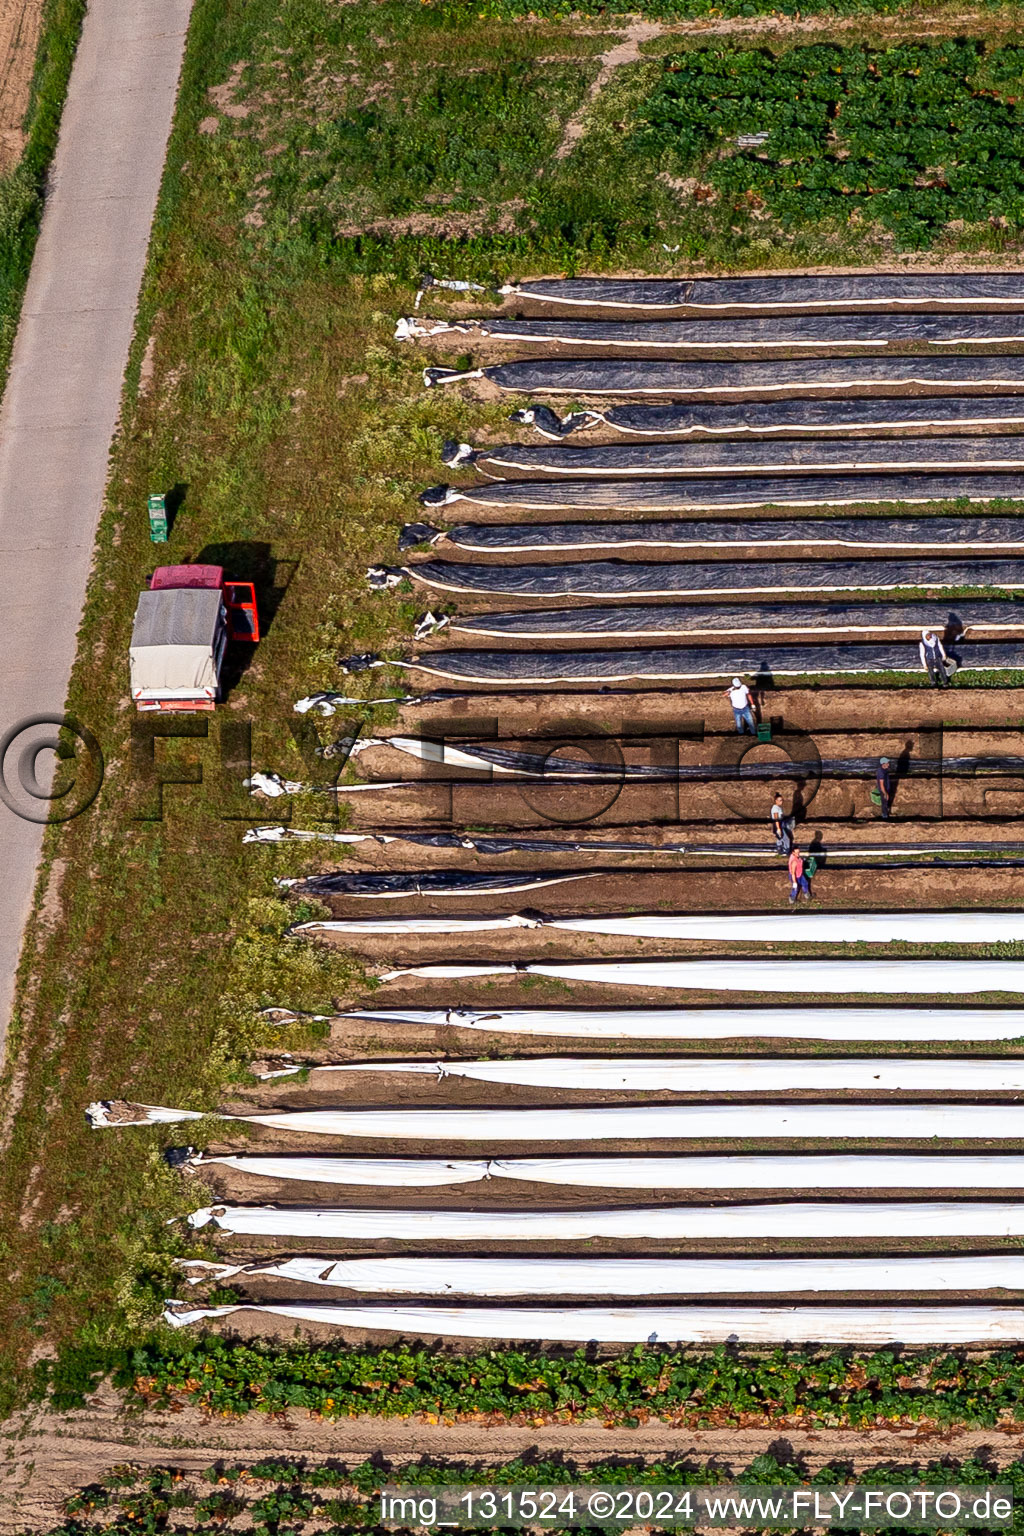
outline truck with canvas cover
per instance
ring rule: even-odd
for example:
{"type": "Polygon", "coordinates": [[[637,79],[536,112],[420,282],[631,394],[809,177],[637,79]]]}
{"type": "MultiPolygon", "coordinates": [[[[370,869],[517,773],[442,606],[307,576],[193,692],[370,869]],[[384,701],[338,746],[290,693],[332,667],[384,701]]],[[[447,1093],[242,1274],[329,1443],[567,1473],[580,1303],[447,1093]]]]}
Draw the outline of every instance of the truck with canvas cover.
{"type": "Polygon", "coordinates": [[[130,646],[131,695],[138,711],[212,711],[220,698],[222,669],[229,641],[257,642],[260,635],[253,583],[225,581],[222,567],[210,565],[182,565],[158,568],[139,597],[130,646]]]}

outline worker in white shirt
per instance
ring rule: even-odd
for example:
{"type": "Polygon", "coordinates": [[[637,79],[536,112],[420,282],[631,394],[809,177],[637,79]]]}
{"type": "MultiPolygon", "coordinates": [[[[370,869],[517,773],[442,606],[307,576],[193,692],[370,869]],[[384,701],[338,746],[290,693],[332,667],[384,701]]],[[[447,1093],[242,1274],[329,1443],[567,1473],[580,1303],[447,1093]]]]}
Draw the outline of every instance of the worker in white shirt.
{"type": "Polygon", "coordinates": [[[947,670],[947,656],[941,641],[937,635],[929,629],[922,630],[919,652],[922,665],[929,677],[932,687],[948,687],[949,681],[947,670]]]}
{"type": "Polygon", "coordinates": [[[738,677],[734,677],[731,685],[725,692],[730,701],[733,712],[736,732],[743,735],[748,728],[751,735],[757,735],[753,707],[754,703],[753,696],[748,688],[738,677]]]}

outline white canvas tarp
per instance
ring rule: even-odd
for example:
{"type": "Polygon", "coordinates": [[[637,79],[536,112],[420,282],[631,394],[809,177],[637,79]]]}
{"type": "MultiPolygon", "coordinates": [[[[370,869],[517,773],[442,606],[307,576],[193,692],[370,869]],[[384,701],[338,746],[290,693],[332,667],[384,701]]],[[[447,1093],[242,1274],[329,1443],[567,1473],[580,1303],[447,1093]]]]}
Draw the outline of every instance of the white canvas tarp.
{"type": "Polygon", "coordinates": [[[164,1317],[171,1325],[181,1327],[212,1319],[224,1319],[246,1310],[291,1321],[419,1336],[624,1343],[718,1343],[734,1339],[748,1344],[825,1342],[882,1345],[895,1343],[927,1345],[1014,1342],[1024,1338],[1024,1310],[1006,1307],[796,1308],[762,1308],[746,1307],[513,1309],[307,1305],[284,1304],[182,1309],[167,1308],[164,1317]]]}
{"type": "Polygon", "coordinates": [[[251,1275],[362,1292],[419,1296],[556,1297],[584,1296],[645,1297],[653,1295],[795,1293],[818,1291],[936,1292],[996,1289],[1024,1290],[1024,1256],[1005,1254],[995,1256],[827,1259],[630,1259],[405,1257],[335,1260],[325,1257],[298,1257],[267,1264],[212,1266],[212,1275],[196,1274],[189,1283],[251,1275]]]}
{"type": "Polygon", "coordinates": [[[370,1009],[348,1011],[337,1016],[341,1020],[374,1020],[383,1023],[412,1023],[477,1031],[542,1036],[643,1040],[772,1039],[807,1039],[892,1042],[931,1041],[957,1042],[1019,1039],[1024,1037],[1024,1011],[1011,1009],[802,1008],[724,1009],[627,1008],[623,1009],[370,1009]]]}
{"type": "Polygon", "coordinates": [[[1024,940],[1024,911],[916,912],[851,913],[747,914],[725,916],[651,913],[586,917],[537,917],[521,914],[490,917],[388,917],[318,921],[299,924],[294,931],[369,935],[414,934],[452,934],[520,928],[685,940],[714,940],[723,942],[886,943],[1010,943],[1024,940]]]}
{"type": "Polygon", "coordinates": [[[221,1166],[250,1176],[352,1187],[423,1188],[479,1182],[492,1179],[570,1187],[652,1190],[818,1190],[831,1189],[1024,1190],[1024,1157],[1018,1155],[902,1154],[745,1155],[642,1157],[553,1157],[464,1160],[235,1155],[197,1156],[190,1160],[193,1167],[221,1166]]]}
{"type": "MultiPolygon", "coordinates": [[[[224,1120],[255,1124],[290,1132],[362,1138],[495,1142],[574,1142],[610,1140],[777,1137],[928,1139],[1024,1139],[1024,1106],[956,1104],[858,1104],[847,1102],[820,1104],[657,1105],[529,1109],[337,1109],[284,1111],[220,1116],[224,1120]]],[[[202,1113],[136,1105],[137,1119],[110,1121],[104,1105],[92,1105],[87,1112],[92,1128],[186,1121],[204,1118],[202,1113]]]]}
{"type": "Polygon", "coordinates": [[[1024,1236],[1024,1202],[889,1202],[881,1201],[637,1208],[633,1209],[460,1211],[219,1205],[195,1210],[187,1219],[196,1230],[212,1222],[220,1231],[248,1236],[427,1241],[584,1241],[595,1238],[660,1239],[830,1238],[1015,1237],[1024,1236]]]}
{"type": "Polygon", "coordinates": [[[139,595],[129,653],[132,694],[143,692],[189,690],[196,692],[216,691],[218,686],[216,646],[222,611],[222,598],[219,590],[198,588],[145,591],[139,595]]]}
{"type": "Polygon", "coordinates": [[[1024,962],[1009,960],[830,960],[814,959],[745,961],[731,958],[719,960],[679,960],[488,964],[456,964],[434,963],[384,972],[384,983],[410,976],[427,980],[451,980],[502,975],[544,976],[563,981],[641,987],[758,993],[962,996],[983,993],[1024,994],[1024,962]]]}
{"type": "MultiPolygon", "coordinates": [[[[707,1093],[765,1093],[804,1091],[1016,1093],[1024,1091],[1024,1059],[982,1060],[962,1057],[833,1059],[707,1058],[654,1058],[542,1058],[470,1061],[464,1060],[343,1063],[310,1068],[309,1077],[330,1084],[353,1074],[429,1076],[439,1081],[452,1077],[499,1084],[575,1090],[707,1093]]],[[[303,1069],[298,1064],[288,1070],[259,1074],[265,1079],[289,1076],[303,1069]]]]}

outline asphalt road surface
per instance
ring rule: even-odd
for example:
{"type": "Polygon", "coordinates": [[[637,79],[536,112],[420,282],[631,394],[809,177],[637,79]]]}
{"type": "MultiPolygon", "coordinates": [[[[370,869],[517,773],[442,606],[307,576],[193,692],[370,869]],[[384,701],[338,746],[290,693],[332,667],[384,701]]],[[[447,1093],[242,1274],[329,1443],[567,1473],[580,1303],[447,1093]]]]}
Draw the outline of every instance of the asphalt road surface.
{"type": "Polygon", "coordinates": [[[24,926],[31,905],[42,838],[41,817],[53,756],[37,749],[54,735],[54,726],[25,727],[24,722],[63,711],[107,476],[108,462],[181,66],[191,0],[91,0],[71,79],[47,201],[0,415],[0,588],[6,640],[0,652],[0,852],[0,1047],[6,1035],[24,926]]]}

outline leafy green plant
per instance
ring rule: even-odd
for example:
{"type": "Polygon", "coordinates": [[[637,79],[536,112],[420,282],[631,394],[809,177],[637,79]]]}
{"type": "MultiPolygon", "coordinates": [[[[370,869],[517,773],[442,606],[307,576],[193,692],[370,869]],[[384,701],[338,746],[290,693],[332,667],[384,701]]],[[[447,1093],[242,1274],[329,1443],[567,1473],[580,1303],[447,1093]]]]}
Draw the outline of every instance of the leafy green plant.
{"type": "Polygon", "coordinates": [[[469,1356],[415,1345],[354,1349],[295,1344],[277,1348],[209,1336],[194,1341],[157,1337],[136,1349],[110,1356],[116,1382],[147,1403],[190,1400],[206,1412],[240,1414],[302,1408],[329,1419],[369,1413],[398,1418],[423,1413],[444,1417],[480,1413],[561,1419],[610,1418],[623,1423],[651,1413],[692,1424],[750,1419],[779,1424],[795,1414],[801,1421],[864,1425],[905,1420],[989,1426],[1024,1421],[1024,1351],[1002,1351],[986,1356],[885,1350],[865,1355],[847,1349],[819,1353],[779,1349],[743,1352],[724,1347],[700,1353],[644,1346],[607,1358],[583,1350],[546,1354],[526,1349],[491,1350],[469,1356]]]}
{"type": "Polygon", "coordinates": [[[980,40],[948,39],[934,44],[904,44],[886,49],[818,44],[784,50],[720,48],[695,50],[668,57],[658,85],[641,110],[642,123],[634,137],[635,147],[678,173],[696,175],[725,199],[731,217],[756,218],[766,212],[785,230],[812,223],[836,226],[856,218],[882,225],[905,247],[925,246],[954,219],[973,225],[995,220],[1015,229],[1024,224],[1024,49],[1010,45],[987,53],[980,40]]]}

